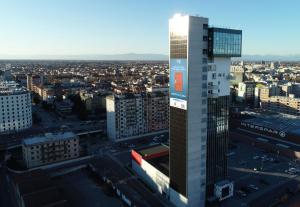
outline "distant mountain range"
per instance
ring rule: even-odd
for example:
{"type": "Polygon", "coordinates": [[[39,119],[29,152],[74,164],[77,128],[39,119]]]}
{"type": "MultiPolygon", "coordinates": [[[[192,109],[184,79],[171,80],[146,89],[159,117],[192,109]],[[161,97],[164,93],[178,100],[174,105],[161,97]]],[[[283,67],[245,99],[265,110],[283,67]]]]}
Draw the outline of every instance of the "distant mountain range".
{"type": "Polygon", "coordinates": [[[39,60],[120,60],[122,61],[129,60],[135,61],[133,60],[140,61],[144,61],[142,60],[149,61],[167,61],[168,59],[168,55],[147,53],[143,54],[132,53],[128,53],[126,54],[122,54],[102,55],[93,54],[87,55],[42,55],[20,56],[4,55],[0,55],[0,59],[21,59],[26,60],[24,59],[39,60]]]}
{"type": "MultiPolygon", "coordinates": [[[[126,53],[126,54],[96,55],[98,54],[82,55],[38,55],[24,56],[0,55],[0,59],[21,59],[26,60],[24,59],[35,60],[112,60],[119,60],[124,61],[129,60],[144,61],[142,60],[149,61],[168,61],[169,58],[168,55],[162,54],[144,53],[146,54],[130,53],[126,53]]],[[[263,60],[268,61],[300,61],[300,54],[298,55],[244,55],[240,58],[233,58],[233,60],[238,60],[259,61],[263,60]]]]}
{"type": "Polygon", "coordinates": [[[269,61],[300,61],[300,53],[298,56],[298,54],[296,55],[244,55],[240,58],[235,58],[232,60],[236,60],[255,61],[262,61],[260,60],[269,61]]]}

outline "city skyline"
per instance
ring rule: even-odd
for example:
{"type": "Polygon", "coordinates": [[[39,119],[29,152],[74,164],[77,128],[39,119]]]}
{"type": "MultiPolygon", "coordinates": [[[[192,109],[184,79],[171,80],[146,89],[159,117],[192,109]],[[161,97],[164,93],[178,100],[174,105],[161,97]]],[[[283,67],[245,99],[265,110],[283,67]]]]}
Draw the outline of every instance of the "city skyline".
{"type": "Polygon", "coordinates": [[[179,1],[162,2],[156,1],[149,3],[132,0],[124,2],[120,1],[91,1],[87,3],[81,0],[72,1],[72,5],[69,1],[58,1],[40,2],[31,0],[26,2],[16,1],[2,2],[2,11],[0,20],[3,32],[0,41],[1,48],[0,59],[94,59],[84,57],[97,56],[105,56],[125,54],[130,53],[168,55],[168,34],[167,29],[168,19],[175,13],[187,13],[202,16],[211,16],[210,25],[224,27],[241,28],[246,34],[243,38],[243,54],[250,55],[294,56],[299,59],[300,50],[297,48],[299,41],[297,37],[300,33],[300,29],[294,26],[299,18],[296,9],[300,6],[298,2],[290,1],[290,4],[282,2],[259,2],[255,1],[240,3],[235,0],[223,2],[211,1],[189,1],[188,3],[179,1]],[[279,10],[283,15],[277,15],[279,10]],[[289,38],[284,38],[287,33],[289,38]]]}

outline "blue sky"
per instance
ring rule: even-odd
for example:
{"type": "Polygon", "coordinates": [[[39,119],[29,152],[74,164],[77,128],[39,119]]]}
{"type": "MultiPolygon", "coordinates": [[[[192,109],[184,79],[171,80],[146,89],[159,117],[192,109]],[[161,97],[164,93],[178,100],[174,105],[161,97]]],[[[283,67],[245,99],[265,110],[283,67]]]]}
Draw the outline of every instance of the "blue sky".
{"type": "Polygon", "coordinates": [[[168,54],[168,19],[178,12],[209,17],[211,25],[234,28],[239,28],[243,30],[243,54],[279,55],[300,54],[300,1],[296,0],[275,1],[271,0],[163,0],[0,0],[0,58],[7,55],[15,56],[54,55],[114,54],[127,53],[151,53],[168,54]]]}

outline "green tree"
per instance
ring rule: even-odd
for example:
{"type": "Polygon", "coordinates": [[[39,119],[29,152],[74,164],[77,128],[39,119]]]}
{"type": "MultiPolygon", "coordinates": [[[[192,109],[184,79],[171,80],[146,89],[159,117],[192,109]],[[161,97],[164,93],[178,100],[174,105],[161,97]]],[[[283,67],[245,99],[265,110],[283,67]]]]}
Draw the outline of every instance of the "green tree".
{"type": "Polygon", "coordinates": [[[37,106],[41,101],[39,95],[34,93],[33,96],[33,104],[34,102],[37,106]]]}

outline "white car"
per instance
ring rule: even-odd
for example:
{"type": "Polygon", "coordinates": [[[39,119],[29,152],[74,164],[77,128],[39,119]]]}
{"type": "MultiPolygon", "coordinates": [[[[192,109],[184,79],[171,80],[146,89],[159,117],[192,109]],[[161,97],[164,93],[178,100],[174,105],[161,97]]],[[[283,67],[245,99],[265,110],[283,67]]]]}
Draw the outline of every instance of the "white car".
{"type": "Polygon", "coordinates": [[[256,186],[252,184],[251,183],[248,187],[254,190],[258,190],[260,189],[256,186]]]}
{"type": "Polygon", "coordinates": [[[253,159],[255,160],[259,159],[259,156],[254,156],[253,159]]]}

